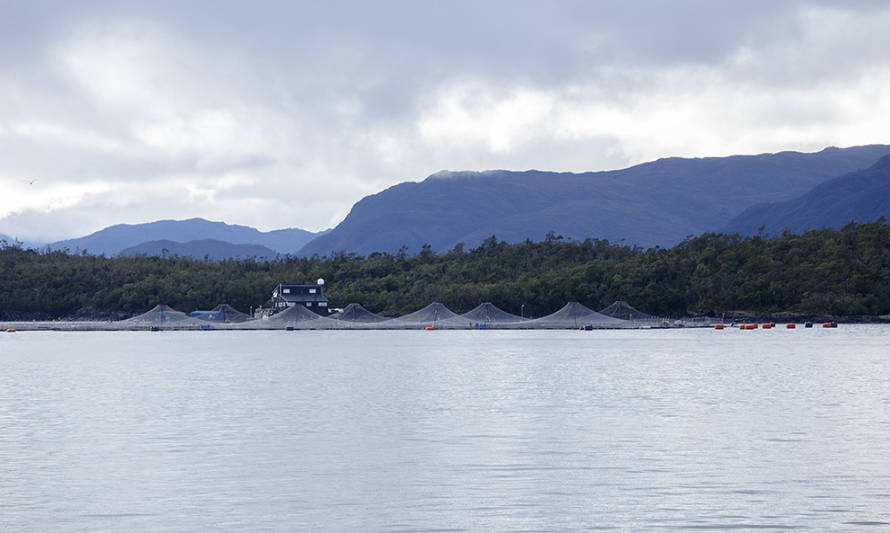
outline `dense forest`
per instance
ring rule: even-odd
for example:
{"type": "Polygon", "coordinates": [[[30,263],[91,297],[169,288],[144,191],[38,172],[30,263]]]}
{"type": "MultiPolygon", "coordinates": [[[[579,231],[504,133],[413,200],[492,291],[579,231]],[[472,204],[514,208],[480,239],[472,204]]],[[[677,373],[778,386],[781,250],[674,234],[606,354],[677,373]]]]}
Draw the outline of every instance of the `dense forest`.
{"type": "Polygon", "coordinates": [[[773,237],[708,234],[688,238],[672,249],[640,249],[602,240],[568,241],[552,233],[543,241],[508,244],[491,237],[471,251],[460,245],[440,255],[426,247],[418,255],[375,253],[365,257],[343,253],[327,257],[289,257],[275,261],[229,260],[218,262],[172,257],[109,257],[29,250],[5,242],[0,250],[0,318],[57,318],[97,311],[136,315],[162,302],[181,310],[209,309],[223,302],[245,311],[265,303],[277,283],[313,283],[318,277],[327,280],[326,293],[333,308],[357,301],[373,311],[391,314],[410,312],[436,300],[461,313],[486,300],[517,315],[543,316],[574,300],[598,310],[617,300],[625,300],[645,312],[665,317],[741,310],[756,313],[793,312],[806,314],[879,315],[890,313],[890,228],[882,218],[876,222],[773,237]]]}

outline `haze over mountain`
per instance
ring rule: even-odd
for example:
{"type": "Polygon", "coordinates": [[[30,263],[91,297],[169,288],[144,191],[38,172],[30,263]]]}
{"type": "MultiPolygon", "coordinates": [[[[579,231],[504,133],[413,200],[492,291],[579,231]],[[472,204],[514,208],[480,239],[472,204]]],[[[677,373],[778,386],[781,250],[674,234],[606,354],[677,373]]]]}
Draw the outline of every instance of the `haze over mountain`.
{"type": "Polygon", "coordinates": [[[253,244],[235,244],[213,239],[203,239],[181,243],[168,240],[160,240],[143,243],[120,251],[118,255],[125,256],[176,256],[217,261],[227,259],[244,259],[255,258],[259,260],[272,260],[280,256],[277,252],[264,246],[253,244]]]}
{"type": "Polygon", "coordinates": [[[890,156],[884,156],[873,166],[865,170],[854,172],[826,181],[799,197],[788,201],[760,204],[750,207],[727,224],[724,232],[751,235],[758,233],[763,225],[765,234],[777,234],[786,229],[795,233],[826,227],[839,228],[852,221],[860,223],[871,222],[881,217],[890,218],[890,156]]]}
{"type": "Polygon", "coordinates": [[[114,255],[127,248],[153,241],[166,240],[179,243],[210,239],[235,244],[250,244],[263,246],[281,254],[294,253],[318,234],[295,228],[284,229],[265,232],[246,226],[234,225],[197,218],[183,220],[164,220],[142,224],[123,224],[111,226],[84,237],[56,242],[49,245],[52,249],[86,250],[90,254],[114,255]]]}
{"type": "Polygon", "coordinates": [[[30,248],[37,249],[43,246],[41,243],[37,243],[28,241],[24,241],[15,237],[9,236],[5,234],[0,234],[0,246],[5,240],[6,246],[11,246],[18,243],[24,248],[28,249],[30,248]]]}
{"type": "Polygon", "coordinates": [[[872,145],[842,149],[830,147],[816,153],[785,152],[770,154],[692,159],[674,158],[662,159],[621,170],[575,174],[538,171],[439,172],[420,182],[405,182],[356,202],[346,219],[329,232],[312,240],[300,252],[301,256],[344,251],[366,255],[376,251],[395,252],[405,245],[414,254],[427,242],[437,251],[444,251],[461,242],[472,248],[491,235],[509,242],[543,239],[549,230],[570,239],[599,238],[645,246],[673,246],[687,236],[722,229],[730,219],[756,203],[791,200],[827,179],[873,165],[880,157],[890,153],[890,145],[872,145]]]}

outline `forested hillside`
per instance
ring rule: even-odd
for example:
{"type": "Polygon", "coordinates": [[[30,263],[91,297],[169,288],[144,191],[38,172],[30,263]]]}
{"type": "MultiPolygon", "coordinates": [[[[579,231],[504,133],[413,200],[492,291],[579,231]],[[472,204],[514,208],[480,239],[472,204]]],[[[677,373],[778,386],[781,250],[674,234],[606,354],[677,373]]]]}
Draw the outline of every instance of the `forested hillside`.
{"type": "Polygon", "coordinates": [[[271,260],[277,258],[280,254],[264,246],[253,244],[234,244],[213,239],[203,239],[185,242],[176,242],[168,240],[161,240],[145,242],[138,245],[121,250],[118,255],[125,256],[160,256],[175,255],[197,259],[205,259],[216,261],[233,258],[258,258],[262,260],[271,260]]]}
{"type": "Polygon", "coordinates": [[[111,258],[29,250],[8,246],[0,251],[0,315],[6,318],[28,316],[61,317],[85,308],[107,311],[142,312],[161,302],[182,310],[207,309],[224,302],[246,311],[265,302],[277,282],[308,283],[320,277],[328,280],[327,295],[336,308],[356,301],[377,312],[408,313],[436,300],[461,313],[486,300],[517,315],[540,316],[557,309],[568,301],[578,301],[597,310],[621,298],[648,313],[671,316],[710,311],[795,312],[846,315],[890,313],[890,227],[881,219],[877,222],[768,238],[707,234],[686,240],[674,248],[645,250],[597,240],[567,242],[551,233],[545,241],[508,244],[491,237],[469,252],[460,245],[441,255],[426,248],[418,255],[376,253],[366,257],[344,254],[321,258],[288,258],[273,262],[237,261],[207,262],[184,258],[132,257],[111,258]]]}

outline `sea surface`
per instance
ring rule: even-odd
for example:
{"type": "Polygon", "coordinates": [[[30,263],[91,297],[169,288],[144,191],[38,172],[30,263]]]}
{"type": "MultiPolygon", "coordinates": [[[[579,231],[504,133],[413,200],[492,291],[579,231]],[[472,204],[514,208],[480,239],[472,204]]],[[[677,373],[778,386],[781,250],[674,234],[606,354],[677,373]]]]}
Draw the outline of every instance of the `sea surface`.
{"type": "Polygon", "coordinates": [[[890,326],[842,326],[836,329],[571,331],[336,331],[37,332],[0,333],[0,531],[540,531],[595,530],[709,531],[720,530],[890,531],[890,326]]]}

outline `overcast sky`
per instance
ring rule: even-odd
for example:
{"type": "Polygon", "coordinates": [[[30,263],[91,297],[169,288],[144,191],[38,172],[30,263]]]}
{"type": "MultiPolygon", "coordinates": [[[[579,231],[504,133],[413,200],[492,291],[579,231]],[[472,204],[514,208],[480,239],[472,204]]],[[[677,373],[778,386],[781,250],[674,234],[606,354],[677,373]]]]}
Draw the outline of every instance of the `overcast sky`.
{"type": "Polygon", "coordinates": [[[419,180],[439,170],[490,169],[582,171],[620,168],[665,156],[706,156],[890,143],[890,2],[749,1],[553,2],[492,1],[256,2],[242,1],[52,2],[0,0],[0,233],[43,242],[87,234],[112,224],[199,217],[269,229],[299,227],[315,231],[336,225],[358,199],[404,180],[419,180]]]}

